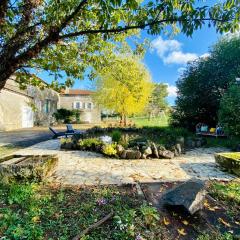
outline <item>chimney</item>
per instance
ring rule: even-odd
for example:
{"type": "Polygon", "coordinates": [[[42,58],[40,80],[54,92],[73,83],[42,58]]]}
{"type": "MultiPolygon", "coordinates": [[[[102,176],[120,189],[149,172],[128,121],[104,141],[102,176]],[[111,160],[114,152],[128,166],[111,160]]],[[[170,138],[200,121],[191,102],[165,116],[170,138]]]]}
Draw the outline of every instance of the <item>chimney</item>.
{"type": "Polygon", "coordinates": [[[70,88],[66,87],[64,92],[65,94],[69,94],[69,89],[70,88]]]}

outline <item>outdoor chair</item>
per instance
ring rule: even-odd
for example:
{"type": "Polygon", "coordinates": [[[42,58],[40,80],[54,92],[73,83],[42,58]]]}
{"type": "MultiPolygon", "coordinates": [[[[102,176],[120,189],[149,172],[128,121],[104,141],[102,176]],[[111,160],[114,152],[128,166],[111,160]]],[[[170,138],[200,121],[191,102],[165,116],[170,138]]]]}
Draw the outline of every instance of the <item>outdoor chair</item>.
{"type": "Polygon", "coordinates": [[[66,128],[67,128],[66,134],[77,134],[75,133],[80,134],[83,132],[81,130],[73,129],[73,128],[72,124],[66,124],[66,128]]]}
{"type": "Polygon", "coordinates": [[[54,134],[53,139],[64,136],[68,137],[66,136],[70,135],[73,135],[74,133],[63,132],[59,132],[55,130],[51,127],[49,127],[49,130],[54,134]]]}

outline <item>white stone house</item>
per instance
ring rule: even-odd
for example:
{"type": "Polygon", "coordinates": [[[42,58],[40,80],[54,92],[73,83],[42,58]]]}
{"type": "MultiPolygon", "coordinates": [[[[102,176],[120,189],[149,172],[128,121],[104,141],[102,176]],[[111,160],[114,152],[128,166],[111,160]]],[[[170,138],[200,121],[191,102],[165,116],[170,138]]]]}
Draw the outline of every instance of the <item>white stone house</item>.
{"type": "Polygon", "coordinates": [[[65,91],[60,94],[60,102],[59,104],[60,108],[64,108],[70,110],[76,109],[80,111],[80,121],[84,123],[99,123],[101,120],[101,112],[97,105],[95,104],[92,96],[94,93],[93,91],[78,89],[66,89],[65,91]]]}
{"type": "Polygon", "coordinates": [[[47,88],[47,83],[40,79],[46,87],[42,90],[37,87],[29,85],[25,90],[21,90],[18,84],[15,80],[15,76],[13,76],[7,80],[5,87],[0,92],[0,131],[28,128],[35,126],[50,126],[55,120],[52,114],[60,108],[65,108],[70,110],[74,109],[78,109],[80,113],[80,121],[87,123],[97,123],[101,121],[101,113],[98,107],[94,103],[92,97],[93,92],[92,91],[76,89],[66,89],[63,93],[59,93],[51,89],[47,88]]]}
{"type": "Polygon", "coordinates": [[[21,90],[18,84],[15,80],[15,76],[13,76],[7,80],[5,87],[0,91],[0,131],[19,129],[24,128],[28,128],[32,127],[36,125],[42,125],[47,126],[51,124],[53,120],[52,114],[56,111],[58,106],[59,100],[59,94],[55,91],[51,89],[46,88],[45,87],[43,91],[36,87],[32,86],[28,86],[25,90],[21,90]]]}

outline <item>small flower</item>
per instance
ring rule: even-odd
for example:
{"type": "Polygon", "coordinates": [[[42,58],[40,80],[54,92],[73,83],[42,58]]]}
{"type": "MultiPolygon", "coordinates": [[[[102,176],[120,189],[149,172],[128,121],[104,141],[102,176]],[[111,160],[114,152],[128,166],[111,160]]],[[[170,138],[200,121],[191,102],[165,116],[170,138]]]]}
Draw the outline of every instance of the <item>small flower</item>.
{"type": "Polygon", "coordinates": [[[100,206],[105,205],[107,204],[107,200],[105,198],[101,198],[97,200],[97,204],[100,206]]]}
{"type": "Polygon", "coordinates": [[[137,234],[136,238],[134,239],[137,240],[143,240],[143,239],[140,234],[137,234]]]}

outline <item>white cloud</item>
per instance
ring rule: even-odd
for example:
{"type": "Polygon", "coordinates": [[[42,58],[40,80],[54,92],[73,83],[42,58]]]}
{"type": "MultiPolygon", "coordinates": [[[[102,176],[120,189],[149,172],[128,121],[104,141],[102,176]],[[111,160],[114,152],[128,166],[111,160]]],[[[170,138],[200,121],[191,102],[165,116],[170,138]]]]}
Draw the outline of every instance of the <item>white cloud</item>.
{"type": "Polygon", "coordinates": [[[200,58],[208,58],[210,55],[210,53],[205,53],[201,55],[200,58]]]}
{"type": "Polygon", "coordinates": [[[182,74],[186,69],[185,67],[181,67],[177,69],[178,74],[182,74]]]}
{"type": "Polygon", "coordinates": [[[167,56],[163,59],[164,63],[167,64],[185,64],[190,61],[192,61],[198,58],[197,54],[193,53],[184,53],[181,51],[176,51],[172,52],[167,56]]]}
{"type": "Polygon", "coordinates": [[[167,83],[166,82],[168,94],[168,97],[176,97],[177,95],[177,87],[173,85],[171,85],[167,83]]]}
{"type": "Polygon", "coordinates": [[[181,49],[181,46],[182,44],[176,40],[163,40],[161,36],[159,36],[159,37],[154,40],[153,40],[151,44],[153,49],[156,50],[157,54],[161,57],[164,57],[164,55],[172,51],[177,51],[181,49]]]}
{"type": "Polygon", "coordinates": [[[159,37],[152,41],[151,45],[153,50],[155,50],[160,58],[162,59],[165,64],[185,64],[189,61],[192,61],[198,58],[198,55],[194,53],[184,53],[182,50],[182,43],[176,40],[164,40],[160,35],[159,37]]]}

